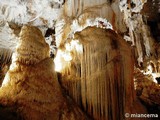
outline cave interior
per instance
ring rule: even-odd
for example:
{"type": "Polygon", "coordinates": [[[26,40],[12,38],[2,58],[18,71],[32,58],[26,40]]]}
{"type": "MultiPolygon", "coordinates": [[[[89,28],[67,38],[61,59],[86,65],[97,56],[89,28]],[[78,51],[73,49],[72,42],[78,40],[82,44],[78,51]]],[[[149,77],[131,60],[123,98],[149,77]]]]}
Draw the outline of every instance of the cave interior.
{"type": "Polygon", "coordinates": [[[160,1],[158,0],[77,0],[0,0],[0,91],[0,120],[131,120],[149,120],[160,119],[160,1]]]}

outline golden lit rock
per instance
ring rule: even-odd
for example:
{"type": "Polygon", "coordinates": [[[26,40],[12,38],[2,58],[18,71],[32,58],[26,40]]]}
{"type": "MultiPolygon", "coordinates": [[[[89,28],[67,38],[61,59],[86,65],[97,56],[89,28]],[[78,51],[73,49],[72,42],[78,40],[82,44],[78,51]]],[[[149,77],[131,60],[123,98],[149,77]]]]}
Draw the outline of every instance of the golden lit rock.
{"type": "Polygon", "coordinates": [[[57,74],[55,73],[53,61],[49,56],[49,46],[45,41],[40,30],[38,28],[30,26],[23,26],[20,35],[19,45],[18,43],[17,48],[15,53],[14,53],[11,65],[5,77],[0,90],[0,103],[4,106],[17,106],[18,113],[22,116],[23,119],[28,120],[38,120],[42,119],[53,120],[84,120],[86,116],[81,112],[78,107],[74,106],[71,102],[67,102],[67,100],[62,94],[61,88],[58,82],[57,78],[57,74]],[[81,115],[78,118],[77,115],[81,115]]]}

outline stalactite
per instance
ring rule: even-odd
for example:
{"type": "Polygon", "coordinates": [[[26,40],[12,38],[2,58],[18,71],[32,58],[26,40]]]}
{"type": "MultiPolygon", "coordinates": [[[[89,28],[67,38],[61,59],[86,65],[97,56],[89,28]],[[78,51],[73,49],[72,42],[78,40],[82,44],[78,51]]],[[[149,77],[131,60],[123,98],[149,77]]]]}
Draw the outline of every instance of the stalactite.
{"type": "Polygon", "coordinates": [[[155,54],[155,51],[154,48],[155,50],[154,45],[154,39],[152,37],[152,35],[151,35],[149,26],[148,26],[144,24],[142,26],[142,35],[144,42],[145,50],[146,54],[148,57],[152,55],[150,54],[155,54]]]}
{"type": "MultiPolygon", "coordinates": [[[[124,112],[131,112],[131,106],[134,100],[132,74],[133,70],[133,64],[131,58],[131,54],[130,49],[122,39],[115,33],[110,30],[106,30],[94,27],[88,27],[81,32],[75,33],[74,38],[81,43],[83,48],[83,52],[79,54],[79,50],[73,49],[69,52],[72,52],[74,57],[69,61],[74,67],[66,67],[61,71],[62,77],[61,83],[67,90],[72,97],[89,115],[93,116],[94,119],[99,120],[111,120],[124,119],[124,112]],[[73,72],[67,73],[68,70],[73,72]],[[78,83],[79,87],[75,87],[78,83]],[[80,69],[74,69],[78,67],[80,69]]],[[[66,51],[66,49],[63,50],[66,51]]]]}
{"type": "Polygon", "coordinates": [[[129,39],[132,43],[132,46],[136,46],[136,50],[138,54],[137,59],[140,67],[141,65],[141,63],[145,60],[146,56],[147,58],[151,58],[154,53],[155,55],[155,52],[153,48],[154,41],[151,35],[149,28],[146,23],[144,18],[146,17],[140,13],[143,7],[143,5],[148,1],[146,0],[141,0],[137,1],[133,0],[131,3],[131,1],[127,2],[126,0],[122,0],[120,3],[120,6],[119,6],[122,12],[124,12],[124,17],[125,23],[129,29],[129,35],[130,36],[126,37],[128,42],[129,39]],[[130,39],[127,38],[130,37],[130,39]]]}
{"type": "Polygon", "coordinates": [[[119,1],[117,0],[113,1],[111,5],[109,1],[110,0],[100,0],[102,1],[94,0],[86,0],[88,1],[81,0],[78,2],[73,1],[75,0],[69,0],[65,3],[64,8],[63,15],[61,16],[61,20],[58,20],[56,23],[56,28],[55,26],[56,34],[57,45],[59,48],[59,43],[64,43],[61,41],[66,41],[67,38],[71,38],[76,31],[80,31],[87,27],[88,26],[96,26],[97,24],[97,27],[108,28],[114,29],[115,31],[122,32],[126,31],[126,28],[122,18],[122,14],[119,8],[119,1]]]}
{"type": "Polygon", "coordinates": [[[11,62],[12,52],[10,49],[0,48],[0,62],[3,67],[2,63],[3,64],[6,64],[10,62],[11,62]]]}
{"type": "Polygon", "coordinates": [[[0,48],[0,85],[1,87],[1,83],[2,83],[7,71],[8,71],[11,61],[12,53],[12,51],[4,48],[0,48]]]}
{"type": "Polygon", "coordinates": [[[0,47],[3,48],[13,51],[15,50],[17,39],[16,35],[14,35],[14,33],[13,29],[11,29],[8,23],[5,23],[4,25],[0,27],[0,47]]]}

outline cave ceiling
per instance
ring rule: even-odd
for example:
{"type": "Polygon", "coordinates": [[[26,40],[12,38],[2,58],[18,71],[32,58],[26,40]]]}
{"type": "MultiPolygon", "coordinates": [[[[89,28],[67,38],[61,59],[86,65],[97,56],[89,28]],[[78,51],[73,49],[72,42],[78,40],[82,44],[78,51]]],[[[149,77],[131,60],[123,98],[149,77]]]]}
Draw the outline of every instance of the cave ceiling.
{"type": "Polygon", "coordinates": [[[155,51],[158,45],[157,44],[155,49],[154,46],[155,42],[159,44],[160,38],[160,0],[138,0],[140,1],[132,0],[86,0],[82,0],[78,1],[72,0],[4,0],[0,0],[0,42],[1,56],[7,50],[6,54],[10,54],[14,51],[17,44],[19,38],[19,34],[23,25],[29,25],[38,27],[42,32],[47,42],[50,46],[52,53],[68,39],[72,39],[74,36],[73,34],[82,30],[89,26],[95,26],[106,29],[111,29],[121,35],[131,46],[136,47],[136,55],[137,63],[139,67],[144,60],[146,56],[149,57],[156,53],[158,50],[155,51]]]}
{"type": "MultiPolygon", "coordinates": [[[[132,14],[141,12],[142,15],[149,21],[159,21],[160,7],[160,5],[159,0],[148,0],[146,3],[146,0],[139,0],[141,1],[137,2],[134,0],[121,0],[120,2],[117,0],[93,0],[95,1],[88,0],[86,1],[82,0],[78,2],[72,0],[22,0],[0,0],[0,27],[1,31],[0,34],[1,37],[0,42],[0,47],[11,48],[9,49],[14,48],[16,44],[15,37],[17,37],[13,35],[19,34],[20,28],[23,24],[27,24],[39,27],[43,32],[45,34],[47,29],[50,28],[55,29],[56,23],[57,21],[61,20],[65,17],[69,17],[66,19],[73,19],[78,17],[84,13],[94,12],[97,14],[95,11],[101,12],[101,15],[97,15],[108,20],[112,25],[114,27],[116,26],[115,23],[117,18],[116,17],[114,21],[109,20],[113,13],[118,17],[122,17],[119,15],[124,9],[128,10],[129,8],[132,13],[132,14]],[[118,11],[120,11],[117,7],[121,8],[121,12],[118,11]],[[102,7],[101,11],[98,7],[102,7]],[[107,15],[103,15],[105,11],[107,15]],[[107,11],[109,11],[109,15],[107,11]],[[108,6],[108,8],[105,7],[108,6]],[[144,3],[144,8],[143,6],[144,3]]],[[[125,29],[125,25],[121,25],[120,30],[118,30],[118,26],[116,31],[122,31],[122,32],[126,31],[125,29]]],[[[120,24],[119,23],[123,24],[122,20],[118,19],[116,24],[120,24]]],[[[67,20],[68,24],[69,24],[73,21],[67,20]]]]}

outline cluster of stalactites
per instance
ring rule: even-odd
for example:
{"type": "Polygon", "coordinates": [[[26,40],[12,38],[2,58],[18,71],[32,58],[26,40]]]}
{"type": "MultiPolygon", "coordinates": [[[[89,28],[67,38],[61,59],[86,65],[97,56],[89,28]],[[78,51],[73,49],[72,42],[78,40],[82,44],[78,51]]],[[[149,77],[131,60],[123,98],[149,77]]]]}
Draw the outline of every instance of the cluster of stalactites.
{"type": "Polygon", "coordinates": [[[116,31],[122,32],[126,31],[126,28],[124,23],[122,20],[122,14],[119,8],[119,1],[117,0],[112,1],[112,2],[109,0],[99,0],[101,1],[93,0],[79,0],[81,1],[68,0],[64,5],[64,10],[60,20],[57,21],[55,26],[56,34],[56,42],[58,47],[61,46],[59,45],[68,39],[66,38],[69,38],[73,37],[74,33],[78,31],[82,31],[84,29],[89,26],[95,26],[107,29],[113,29],[116,31]]]}
{"type": "Polygon", "coordinates": [[[6,64],[10,62],[11,61],[12,51],[4,48],[0,48],[0,64],[3,66],[2,64],[6,64]]]}
{"type": "Polygon", "coordinates": [[[13,22],[20,24],[31,24],[35,26],[44,26],[44,25],[49,27],[53,27],[55,20],[60,16],[62,8],[63,3],[64,5],[64,0],[28,0],[30,1],[22,0],[6,0],[4,1],[0,1],[0,22],[6,21],[13,22]]]}
{"type": "MultiPolygon", "coordinates": [[[[114,32],[114,38],[111,37],[112,33],[106,35],[106,30],[100,28],[92,27],[88,27],[81,32],[75,33],[74,37],[78,40],[76,40],[83,48],[81,52],[75,48],[70,51],[74,57],[69,57],[67,61],[63,60],[63,69],[59,72],[62,74],[62,78],[61,82],[65,89],[74,100],[89,114],[95,119],[100,120],[98,119],[110,120],[123,119],[123,115],[126,111],[130,112],[129,104],[132,104],[133,94],[131,90],[133,86],[132,81],[132,64],[129,49],[123,42],[120,44],[116,37],[117,37],[114,32]],[[129,65],[131,69],[124,65],[129,65]]],[[[66,46],[62,49],[64,53],[68,51],[66,46]]],[[[70,42],[66,42],[65,45],[70,44],[70,42]]],[[[123,41],[122,39],[119,41],[123,41]]]]}
{"type": "Polygon", "coordinates": [[[124,35],[124,39],[127,41],[131,41],[132,45],[136,47],[136,51],[137,55],[136,57],[139,65],[143,62],[146,56],[149,57],[154,54],[153,45],[153,41],[154,41],[152,37],[151,36],[149,27],[147,26],[145,16],[141,15],[140,13],[143,7],[143,5],[148,1],[146,0],[141,0],[137,1],[133,0],[129,2],[126,0],[122,0],[119,6],[124,15],[124,20],[127,27],[128,29],[129,27],[129,33],[126,35],[124,35]]]}

